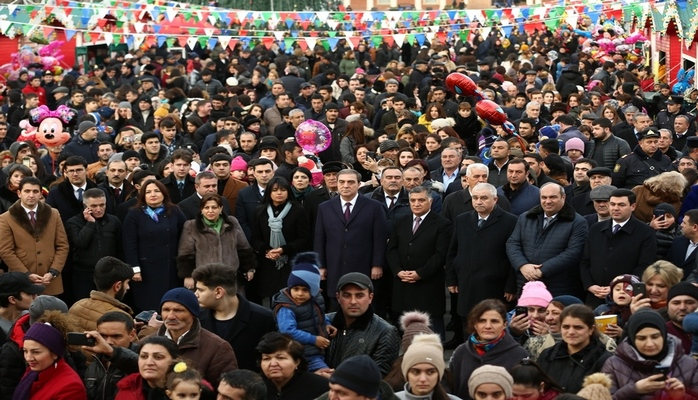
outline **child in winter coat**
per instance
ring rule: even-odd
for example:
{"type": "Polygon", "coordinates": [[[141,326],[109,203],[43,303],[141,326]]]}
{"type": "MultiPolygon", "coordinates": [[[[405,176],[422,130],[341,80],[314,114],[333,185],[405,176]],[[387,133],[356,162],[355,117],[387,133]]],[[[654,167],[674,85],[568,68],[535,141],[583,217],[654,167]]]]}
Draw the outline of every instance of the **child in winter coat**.
{"type": "Polygon", "coordinates": [[[610,337],[618,339],[622,334],[622,328],[629,318],[631,314],[630,308],[630,304],[634,295],[632,285],[641,282],[638,277],[628,274],[616,276],[610,284],[610,292],[606,298],[606,303],[599,306],[594,310],[595,316],[612,315],[617,315],[617,323],[608,325],[604,333],[610,337]]]}

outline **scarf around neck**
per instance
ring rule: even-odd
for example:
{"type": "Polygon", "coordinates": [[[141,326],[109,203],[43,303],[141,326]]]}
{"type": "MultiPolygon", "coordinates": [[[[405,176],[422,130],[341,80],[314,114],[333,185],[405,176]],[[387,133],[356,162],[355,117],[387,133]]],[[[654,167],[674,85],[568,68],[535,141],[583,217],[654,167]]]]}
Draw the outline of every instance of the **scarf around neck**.
{"type": "Polygon", "coordinates": [[[223,223],[223,219],[221,215],[214,221],[210,221],[202,215],[202,219],[204,223],[204,225],[210,228],[216,232],[216,233],[220,234],[222,227],[223,223]]]}
{"type": "Polygon", "coordinates": [[[159,222],[159,216],[163,215],[166,209],[162,206],[157,207],[153,209],[149,206],[145,206],[144,211],[153,221],[158,222],[159,222]]]}
{"type": "MultiPolygon", "coordinates": [[[[283,226],[283,220],[287,215],[291,208],[291,202],[287,202],[277,217],[274,217],[274,211],[272,205],[267,205],[268,225],[270,229],[270,246],[273,250],[287,244],[282,232],[283,226]]],[[[275,262],[276,269],[279,270],[288,262],[288,256],[283,253],[275,262]]]]}
{"type": "Polygon", "coordinates": [[[506,332],[503,330],[498,337],[492,340],[488,341],[483,341],[477,338],[475,333],[471,334],[469,341],[473,346],[479,355],[482,356],[496,346],[504,337],[506,332]]]}

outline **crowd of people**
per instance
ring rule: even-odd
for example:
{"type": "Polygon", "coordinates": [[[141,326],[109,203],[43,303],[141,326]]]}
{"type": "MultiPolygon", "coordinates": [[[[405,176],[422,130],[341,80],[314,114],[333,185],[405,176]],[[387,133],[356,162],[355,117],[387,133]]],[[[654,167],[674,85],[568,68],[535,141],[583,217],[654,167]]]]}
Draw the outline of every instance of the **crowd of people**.
{"type": "Polygon", "coordinates": [[[545,31],[506,37],[473,35],[474,40],[401,46],[338,43],[337,48],[277,53],[262,46],[181,54],[155,48],[115,54],[83,72],[78,66],[60,78],[31,67],[3,90],[6,103],[0,113],[0,257],[5,272],[0,278],[0,399],[434,399],[698,399],[698,279],[698,146],[695,87],[676,94],[666,82],[666,71],[657,77],[625,51],[598,54],[599,44],[570,31],[545,31]],[[52,147],[18,139],[33,108],[67,106],[77,112],[69,143],[52,147]],[[307,119],[322,123],[332,141],[316,155],[296,140],[297,128],[307,119]],[[476,110],[481,97],[498,103],[513,127],[494,125],[476,110]],[[465,74],[478,86],[478,96],[461,96],[445,88],[448,74],[465,74]]]}

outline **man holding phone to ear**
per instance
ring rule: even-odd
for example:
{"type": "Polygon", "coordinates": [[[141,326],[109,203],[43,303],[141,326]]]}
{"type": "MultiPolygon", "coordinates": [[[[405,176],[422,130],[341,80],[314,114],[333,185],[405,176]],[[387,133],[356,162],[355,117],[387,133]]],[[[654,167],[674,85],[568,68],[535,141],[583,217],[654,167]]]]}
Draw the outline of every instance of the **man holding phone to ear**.
{"type": "Polygon", "coordinates": [[[609,200],[609,206],[611,213],[611,219],[592,225],[585,247],[580,266],[582,282],[587,292],[586,304],[594,308],[603,303],[604,299],[610,292],[609,284],[616,276],[627,274],[641,276],[646,267],[656,260],[657,244],[654,229],[635,218],[632,214],[636,206],[636,194],[629,189],[617,189],[611,193],[609,200]]]}

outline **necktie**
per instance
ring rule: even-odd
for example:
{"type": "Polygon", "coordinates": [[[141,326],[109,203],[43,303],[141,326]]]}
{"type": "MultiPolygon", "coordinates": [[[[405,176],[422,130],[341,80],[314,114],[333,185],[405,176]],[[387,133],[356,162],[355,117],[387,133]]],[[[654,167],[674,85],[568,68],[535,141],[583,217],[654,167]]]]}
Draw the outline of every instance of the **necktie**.
{"type": "Polygon", "coordinates": [[[417,217],[415,220],[415,221],[412,232],[413,232],[413,235],[417,231],[420,225],[421,221],[421,217],[417,217]]]}
{"type": "Polygon", "coordinates": [[[614,235],[620,230],[621,226],[619,224],[615,224],[613,228],[612,232],[614,235]]]}
{"type": "Polygon", "coordinates": [[[182,194],[183,196],[183,192],[185,184],[183,181],[179,181],[178,183],[177,181],[177,186],[181,197],[182,194]]]}
{"type": "Polygon", "coordinates": [[[114,188],[114,193],[116,198],[120,197],[121,191],[121,189],[119,188],[114,188]]]}
{"type": "Polygon", "coordinates": [[[396,197],[394,196],[388,196],[389,200],[390,198],[389,209],[392,209],[395,204],[395,201],[396,197]]]}
{"type": "Polygon", "coordinates": [[[32,226],[35,226],[36,219],[35,218],[35,211],[29,211],[29,216],[30,222],[32,226]]]}
{"type": "Polygon", "coordinates": [[[337,192],[333,191],[330,192],[330,197],[333,198],[337,195],[337,192]]]}
{"type": "Polygon", "coordinates": [[[344,216],[346,221],[348,221],[350,217],[351,212],[350,207],[351,207],[351,203],[347,202],[345,203],[345,207],[344,216]]]}
{"type": "Polygon", "coordinates": [[[77,190],[77,198],[81,203],[83,199],[83,195],[84,189],[80,188],[78,189],[77,190]]]}
{"type": "Polygon", "coordinates": [[[544,217],[543,226],[543,230],[545,230],[549,224],[551,219],[552,218],[546,217],[544,217]]]}
{"type": "Polygon", "coordinates": [[[483,218],[479,218],[478,223],[478,228],[481,228],[484,224],[486,220],[483,218]]]}

